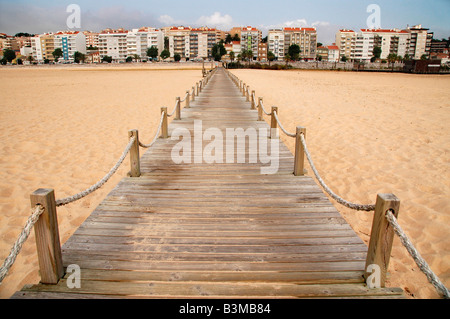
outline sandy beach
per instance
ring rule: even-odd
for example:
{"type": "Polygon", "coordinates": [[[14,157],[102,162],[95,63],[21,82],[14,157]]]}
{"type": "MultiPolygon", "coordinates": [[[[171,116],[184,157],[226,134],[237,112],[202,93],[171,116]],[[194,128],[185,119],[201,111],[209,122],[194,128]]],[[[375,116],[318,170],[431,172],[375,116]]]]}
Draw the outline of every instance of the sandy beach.
{"type": "MultiPolygon", "coordinates": [[[[1,68],[0,73],[2,84],[0,91],[0,134],[2,142],[0,148],[0,261],[4,261],[31,213],[29,195],[38,188],[53,188],[57,199],[73,195],[91,186],[103,177],[116,163],[128,142],[128,130],[137,128],[143,144],[152,140],[160,119],[160,107],[165,106],[172,111],[177,96],[184,97],[186,91],[201,79],[201,66],[187,63],[176,68],[171,64],[143,66],[123,65],[92,67],[47,67],[1,68]]],[[[61,243],[65,242],[129,170],[128,156],[117,173],[101,189],[81,200],[58,209],[61,243]]],[[[25,284],[39,282],[38,265],[33,231],[0,288],[0,298],[8,298],[25,284]]]]}
{"type": "MultiPolygon", "coordinates": [[[[375,202],[377,193],[394,193],[401,201],[399,223],[423,257],[446,286],[450,286],[450,157],[450,90],[450,76],[316,71],[292,71],[232,70],[235,74],[260,96],[264,98],[264,106],[268,112],[271,106],[277,106],[280,120],[288,131],[295,133],[295,126],[307,127],[307,144],[319,173],[332,190],[345,199],[356,203],[371,204],[375,202]]],[[[391,275],[387,286],[403,288],[407,295],[414,298],[438,298],[434,288],[418,268],[396,236],[394,243],[389,271],[391,275]]],[[[368,245],[373,217],[373,213],[359,212],[348,209],[333,201],[335,206],[363,240],[368,245]]],[[[295,141],[281,133],[282,139],[293,153],[295,141]]],[[[308,175],[314,175],[308,165],[308,175]]]]}
{"type": "MultiPolygon", "coordinates": [[[[324,180],[339,196],[357,203],[374,203],[377,193],[395,193],[401,200],[399,222],[430,266],[446,285],[450,287],[450,160],[450,132],[448,126],[450,119],[450,76],[424,76],[400,74],[311,71],[232,70],[263,99],[265,107],[278,106],[280,119],[287,130],[294,132],[297,125],[306,126],[308,147],[324,180]]],[[[0,148],[0,263],[4,260],[30,214],[29,194],[38,188],[54,188],[57,199],[69,196],[87,188],[102,178],[117,161],[128,141],[127,131],[136,128],[143,143],[150,143],[160,118],[160,107],[165,106],[172,110],[177,96],[183,96],[201,77],[201,66],[185,63],[179,71],[169,64],[155,66],[53,67],[0,68],[2,87],[0,91],[0,134],[2,141],[0,148]]],[[[396,237],[390,267],[389,286],[402,287],[410,298],[435,298],[439,297],[396,237]]],[[[122,166],[106,185],[93,194],[77,202],[58,209],[61,243],[65,242],[77,228],[129,170],[128,157],[122,166]]],[[[25,284],[36,283],[40,280],[33,232],[0,288],[0,298],[8,298],[25,284]]],[[[360,237],[368,244],[373,214],[349,210],[333,202],[360,237]]],[[[280,134],[290,150],[294,151],[294,140],[280,134]]]]}

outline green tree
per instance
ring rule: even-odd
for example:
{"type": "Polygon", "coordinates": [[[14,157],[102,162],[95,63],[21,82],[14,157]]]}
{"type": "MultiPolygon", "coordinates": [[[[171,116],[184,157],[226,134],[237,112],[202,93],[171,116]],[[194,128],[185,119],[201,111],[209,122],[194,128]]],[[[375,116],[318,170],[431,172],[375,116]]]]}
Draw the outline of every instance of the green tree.
{"type": "Polygon", "coordinates": [[[299,59],[301,51],[299,46],[296,44],[294,44],[290,46],[288,50],[288,54],[290,55],[291,59],[295,61],[299,59]]]}
{"type": "Polygon", "coordinates": [[[58,62],[59,58],[63,57],[63,52],[61,48],[59,48],[55,49],[52,53],[52,54],[55,60],[55,62],[58,62]]]}
{"type": "Polygon", "coordinates": [[[8,62],[6,58],[4,57],[0,60],[0,64],[3,65],[7,65],[8,62]]]}
{"type": "Polygon", "coordinates": [[[232,40],[233,41],[240,41],[240,38],[238,34],[235,34],[232,40]]]}
{"type": "Polygon", "coordinates": [[[230,56],[230,60],[233,62],[234,62],[235,56],[235,54],[232,50],[229,55],[230,56]]]}
{"type": "Polygon", "coordinates": [[[83,62],[83,64],[86,58],[86,56],[82,53],[78,51],[77,50],[74,54],[74,62],[77,63],[83,62]]]}
{"type": "Polygon", "coordinates": [[[233,40],[232,36],[229,34],[227,34],[225,41],[226,44],[228,44],[232,42],[233,40]]]}
{"type": "Polygon", "coordinates": [[[129,56],[127,57],[125,62],[127,63],[131,63],[133,59],[133,57],[129,56]]]}
{"type": "Polygon", "coordinates": [[[286,63],[286,67],[288,64],[291,59],[291,57],[289,53],[285,55],[284,59],[286,63]]]}
{"type": "Polygon", "coordinates": [[[347,62],[348,58],[344,55],[341,57],[341,61],[343,62],[347,62]]]}
{"type": "Polygon", "coordinates": [[[11,63],[16,57],[16,55],[15,51],[8,49],[7,49],[3,51],[3,55],[6,60],[11,63]]]}
{"type": "Polygon", "coordinates": [[[147,56],[153,59],[157,59],[158,55],[158,48],[154,46],[150,47],[147,51],[147,56]]]}
{"type": "Polygon", "coordinates": [[[225,48],[222,43],[218,43],[220,44],[215,44],[212,49],[211,54],[214,57],[215,61],[220,61],[223,55],[226,55],[227,52],[225,48]]]}
{"type": "Polygon", "coordinates": [[[267,57],[269,62],[269,66],[270,66],[270,62],[274,61],[276,57],[274,53],[272,51],[268,51],[267,57]]]}
{"type": "Polygon", "coordinates": [[[428,58],[427,54],[424,54],[421,56],[421,60],[428,60],[428,58]]]}
{"type": "Polygon", "coordinates": [[[175,62],[179,62],[181,59],[181,58],[180,54],[175,54],[174,57],[175,62]]]}
{"type": "Polygon", "coordinates": [[[112,63],[113,58],[110,56],[105,56],[102,58],[102,62],[105,62],[112,63]]]}
{"type": "Polygon", "coordinates": [[[168,58],[169,56],[170,58],[170,54],[169,50],[166,49],[162,51],[160,55],[160,56],[163,60],[168,58]]]}
{"type": "Polygon", "coordinates": [[[373,56],[378,59],[380,58],[382,51],[381,47],[375,46],[372,53],[373,53],[373,56]]]}

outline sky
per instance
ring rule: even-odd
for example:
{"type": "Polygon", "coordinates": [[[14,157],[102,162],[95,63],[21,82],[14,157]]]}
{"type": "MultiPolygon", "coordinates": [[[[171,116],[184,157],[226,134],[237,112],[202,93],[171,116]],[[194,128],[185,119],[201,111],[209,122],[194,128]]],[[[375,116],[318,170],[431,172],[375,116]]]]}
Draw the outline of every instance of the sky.
{"type": "Polygon", "coordinates": [[[264,37],[270,28],[295,27],[317,27],[318,41],[328,45],[334,42],[336,32],[342,28],[357,30],[368,27],[368,19],[374,11],[367,11],[369,5],[374,4],[379,7],[379,25],[383,28],[404,28],[419,24],[431,30],[438,39],[450,37],[450,0],[298,0],[224,0],[220,1],[210,0],[181,1],[173,0],[143,1],[93,0],[18,0],[10,1],[0,0],[0,33],[13,35],[19,32],[37,33],[52,32],[69,29],[67,22],[73,11],[67,12],[67,7],[73,3],[80,7],[80,27],[71,30],[82,30],[99,31],[109,27],[130,29],[144,26],[161,27],[174,25],[215,27],[225,31],[237,26],[252,26],[261,29],[264,37]]]}

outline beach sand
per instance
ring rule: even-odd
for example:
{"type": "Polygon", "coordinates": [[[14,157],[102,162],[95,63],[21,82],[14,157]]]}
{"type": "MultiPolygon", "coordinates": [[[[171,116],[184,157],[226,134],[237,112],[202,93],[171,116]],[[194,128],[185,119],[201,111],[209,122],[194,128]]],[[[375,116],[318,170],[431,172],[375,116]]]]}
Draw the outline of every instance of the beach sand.
{"type": "MultiPolygon", "coordinates": [[[[263,104],[269,113],[271,106],[277,106],[280,120],[288,131],[294,133],[296,125],[306,127],[307,144],[316,167],[324,180],[334,192],[349,201],[365,204],[375,203],[377,193],[394,193],[401,201],[399,216],[399,223],[423,257],[446,286],[450,287],[450,93],[450,76],[318,71],[231,70],[255,92],[256,97],[264,97],[263,104]]],[[[403,288],[409,297],[422,298],[438,298],[439,296],[404,248],[396,235],[390,264],[388,286],[403,288]]],[[[363,240],[368,245],[373,217],[373,213],[353,211],[342,206],[333,200],[335,206],[363,240]]],[[[293,153],[295,140],[280,132],[283,140],[293,153]]],[[[308,175],[314,176],[312,171],[307,164],[308,175]]]]}
{"type": "MultiPolygon", "coordinates": [[[[450,285],[449,229],[450,225],[450,178],[449,167],[450,77],[334,72],[237,70],[233,71],[263,98],[266,109],[273,105],[279,106],[280,119],[289,131],[294,132],[296,124],[307,127],[307,142],[318,169],[331,188],[344,198],[357,203],[374,203],[377,193],[395,193],[401,200],[399,222],[431,267],[446,285],[450,285]]],[[[58,199],[75,194],[100,180],[117,161],[128,141],[127,131],[137,128],[143,143],[150,143],[160,118],[160,106],[166,106],[172,111],[176,96],[182,96],[202,77],[199,70],[169,70],[172,64],[148,67],[134,66],[76,67],[0,68],[2,83],[0,91],[0,132],[2,140],[0,147],[0,262],[5,258],[30,214],[29,194],[38,188],[54,188],[58,199]]],[[[412,298],[436,298],[437,295],[396,237],[391,260],[389,286],[402,287],[412,298]]],[[[65,242],[78,227],[129,170],[128,157],[117,173],[100,190],[77,202],[58,208],[61,242],[65,242]]],[[[39,282],[35,242],[33,232],[0,289],[0,298],[7,298],[24,285],[39,282]]],[[[350,211],[336,203],[334,204],[364,241],[368,243],[373,213],[350,211]]],[[[294,151],[294,140],[281,135],[290,150],[294,151]]],[[[188,63],[183,68],[192,68],[188,63]]]]}
{"type": "MultiPolygon", "coordinates": [[[[142,143],[149,143],[153,138],[160,119],[160,108],[167,105],[169,112],[174,108],[176,96],[184,97],[186,92],[201,79],[201,65],[194,70],[175,70],[173,64],[161,64],[147,67],[129,65],[93,67],[48,67],[0,68],[0,113],[0,264],[4,261],[31,213],[29,195],[38,188],[54,188],[57,199],[67,197],[86,189],[101,179],[116,164],[128,142],[128,130],[138,129],[142,143]]],[[[129,160],[128,155],[117,173],[99,190],[81,200],[58,209],[61,243],[65,242],[114,187],[129,172],[129,160]]],[[[37,255],[33,231],[0,288],[0,298],[7,298],[26,284],[39,282],[37,255]]],[[[185,68],[192,68],[192,64],[185,64],[185,68]]]]}

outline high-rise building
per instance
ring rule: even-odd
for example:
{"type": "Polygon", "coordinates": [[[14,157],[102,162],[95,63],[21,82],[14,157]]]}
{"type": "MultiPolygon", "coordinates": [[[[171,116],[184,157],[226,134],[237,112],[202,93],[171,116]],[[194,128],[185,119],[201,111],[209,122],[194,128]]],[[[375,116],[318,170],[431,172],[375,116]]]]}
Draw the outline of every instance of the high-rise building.
{"type": "Polygon", "coordinates": [[[250,26],[242,28],[241,29],[241,46],[242,50],[245,50],[252,51],[253,55],[253,59],[256,60],[258,56],[258,46],[262,39],[262,32],[259,30],[250,26]]]}
{"type": "Polygon", "coordinates": [[[112,57],[113,61],[118,62],[124,62],[128,56],[128,52],[127,39],[128,31],[123,29],[114,30],[110,29],[107,29],[102,31],[99,35],[99,53],[101,58],[108,56],[112,57]]]}
{"type": "Polygon", "coordinates": [[[429,29],[425,28],[422,28],[422,25],[417,25],[412,27],[405,30],[410,34],[409,51],[408,53],[411,58],[416,59],[421,59],[422,56],[430,57],[431,44],[433,37],[433,32],[429,32],[429,29]]]}
{"type": "Polygon", "coordinates": [[[55,48],[54,35],[50,33],[51,34],[43,34],[37,35],[31,38],[32,52],[32,56],[37,62],[42,63],[47,59],[50,61],[54,61],[54,57],[52,53],[54,52],[55,48]]]}
{"type": "Polygon", "coordinates": [[[173,27],[169,29],[166,33],[166,35],[169,39],[169,47],[170,57],[174,57],[177,53],[183,58],[190,58],[190,34],[191,28],[189,27],[179,26],[181,27],[173,27]]]}
{"type": "Polygon", "coordinates": [[[294,44],[298,45],[300,48],[300,58],[307,60],[315,60],[317,53],[317,33],[316,28],[283,28],[284,36],[284,41],[285,47],[284,49],[285,55],[288,51],[290,46],[294,44]]]}
{"type": "Polygon", "coordinates": [[[148,33],[143,30],[137,29],[133,29],[127,33],[126,39],[127,41],[127,57],[134,57],[136,56],[142,59],[147,56],[148,42],[148,33]]]}
{"type": "Polygon", "coordinates": [[[61,48],[63,55],[61,59],[65,61],[73,61],[74,59],[75,52],[79,52],[85,54],[86,54],[86,39],[85,35],[81,32],[77,31],[61,31],[54,34],[54,49],[61,48]]]}
{"type": "Polygon", "coordinates": [[[272,52],[277,60],[283,60],[285,55],[284,31],[280,29],[270,29],[268,33],[268,51],[272,52]]]}
{"type": "Polygon", "coordinates": [[[88,31],[84,31],[83,34],[85,35],[86,39],[86,46],[89,47],[98,47],[98,45],[99,33],[88,31]]]}

